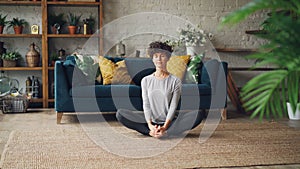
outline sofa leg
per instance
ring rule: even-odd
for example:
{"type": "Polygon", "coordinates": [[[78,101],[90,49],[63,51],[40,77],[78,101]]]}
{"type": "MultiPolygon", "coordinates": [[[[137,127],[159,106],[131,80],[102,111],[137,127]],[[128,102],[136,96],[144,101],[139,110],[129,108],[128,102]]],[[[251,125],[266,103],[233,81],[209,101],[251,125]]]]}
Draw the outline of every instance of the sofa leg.
{"type": "Polygon", "coordinates": [[[227,110],[225,107],[224,109],[220,109],[221,116],[222,120],[226,120],[227,118],[227,110]]]}
{"type": "Polygon", "coordinates": [[[62,115],[63,117],[63,112],[57,112],[57,124],[60,124],[61,123],[62,115]]]}

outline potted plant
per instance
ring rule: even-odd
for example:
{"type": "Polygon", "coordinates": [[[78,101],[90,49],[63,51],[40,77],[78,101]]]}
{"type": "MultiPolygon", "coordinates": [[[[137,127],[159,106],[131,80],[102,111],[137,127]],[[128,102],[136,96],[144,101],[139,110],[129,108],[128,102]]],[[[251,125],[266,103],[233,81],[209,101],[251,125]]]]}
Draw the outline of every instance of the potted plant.
{"type": "Polygon", "coordinates": [[[66,22],[64,18],[64,14],[62,13],[58,13],[60,14],[55,15],[57,14],[50,14],[48,18],[48,24],[52,33],[55,34],[60,34],[61,29],[66,22]]]}
{"type": "Polygon", "coordinates": [[[88,29],[87,33],[89,34],[93,34],[96,20],[95,17],[94,18],[91,14],[90,16],[83,21],[83,22],[87,23],[88,27],[88,29]]]}
{"type": "Polygon", "coordinates": [[[10,21],[8,21],[8,28],[13,27],[15,34],[22,34],[23,29],[25,25],[29,25],[28,24],[27,20],[26,22],[25,19],[14,18],[10,21]]]}
{"type": "Polygon", "coordinates": [[[277,66],[277,69],[272,71],[263,73],[250,80],[242,89],[241,96],[244,103],[243,105],[247,111],[253,111],[251,118],[252,117],[259,115],[260,119],[264,117],[269,118],[272,113],[275,117],[280,117],[284,116],[287,109],[287,102],[289,102],[293,111],[296,112],[297,104],[299,108],[300,96],[300,51],[299,47],[300,41],[300,34],[299,30],[300,24],[300,1],[294,0],[280,0],[276,1],[270,0],[254,0],[225,17],[222,21],[222,25],[232,25],[238,23],[257,11],[262,10],[270,11],[267,21],[263,23],[264,33],[255,35],[267,40],[266,44],[262,45],[257,53],[256,53],[247,57],[260,61],[254,66],[267,65],[265,64],[277,66]],[[289,11],[288,15],[284,12],[280,11],[289,11]]]}
{"type": "Polygon", "coordinates": [[[17,60],[21,59],[21,55],[20,53],[16,51],[11,51],[13,52],[3,53],[1,56],[2,61],[3,59],[3,67],[16,67],[17,63],[17,60]]]}
{"type": "Polygon", "coordinates": [[[55,53],[54,53],[50,56],[49,60],[50,62],[50,66],[54,66],[55,65],[55,61],[60,60],[59,57],[59,55],[55,53]]]}
{"type": "Polygon", "coordinates": [[[2,15],[1,13],[0,16],[0,34],[4,33],[3,32],[4,27],[8,22],[6,20],[7,15],[3,16],[2,15]]]}
{"type": "Polygon", "coordinates": [[[76,14],[70,13],[68,15],[69,25],[68,27],[70,35],[71,34],[75,34],[79,23],[80,19],[82,15],[78,15],[78,17],[76,14]]]}
{"type": "Polygon", "coordinates": [[[185,28],[179,28],[178,32],[179,36],[179,40],[168,40],[167,43],[171,45],[173,48],[173,49],[177,46],[184,46],[186,51],[187,56],[188,55],[190,55],[193,57],[197,55],[202,53],[204,51],[201,51],[200,46],[204,46],[204,45],[206,42],[206,34],[201,28],[200,30],[200,25],[194,26],[187,24],[185,28]]]}

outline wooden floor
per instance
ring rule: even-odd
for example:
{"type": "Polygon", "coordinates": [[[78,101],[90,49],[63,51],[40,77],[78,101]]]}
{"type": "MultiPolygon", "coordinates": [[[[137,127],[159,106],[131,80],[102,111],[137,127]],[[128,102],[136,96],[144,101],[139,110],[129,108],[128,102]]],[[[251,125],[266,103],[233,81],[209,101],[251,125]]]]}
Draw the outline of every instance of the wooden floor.
{"type": "MultiPolygon", "coordinates": [[[[27,130],[37,128],[47,128],[56,126],[56,112],[52,109],[32,109],[26,113],[12,114],[2,114],[0,111],[0,155],[1,155],[4,147],[8,139],[10,132],[14,130],[27,130]]],[[[251,120],[248,116],[237,114],[234,108],[229,105],[228,112],[228,118],[227,122],[244,121],[249,121],[251,120]]],[[[300,164],[295,164],[293,165],[286,165],[264,166],[255,166],[241,167],[244,169],[287,169],[300,169],[300,164]]],[[[279,122],[289,126],[300,130],[300,121],[292,121],[285,118],[278,120],[279,122]]],[[[76,116],[77,115],[64,115],[62,121],[69,122],[61,125],[73,125],[78,122],[76,116]]],[[[111,118],[114,119],[114,113],[111,113],[111,118]]],[[[251,119],[256,120],[258,119],[251,119]]]]}

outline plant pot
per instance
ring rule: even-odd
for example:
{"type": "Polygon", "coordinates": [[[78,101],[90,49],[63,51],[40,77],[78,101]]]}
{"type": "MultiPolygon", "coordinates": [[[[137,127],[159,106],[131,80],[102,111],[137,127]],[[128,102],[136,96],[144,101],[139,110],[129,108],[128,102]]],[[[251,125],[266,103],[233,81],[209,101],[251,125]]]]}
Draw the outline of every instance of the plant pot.
{"type": "Polygon", "coordinates": [[[300,103],[297,104],[297,107],[296,112],[293,112],[292,107],[291,109],[291,104],[287,102],[287,106],[289,119],[294,120],[300,120],[300,103]]]}
{"type": "Polygon", "coordinates": [[[69,34],[75,34],[77,29],[77,27],[75,26],[68,26],[69,32],[69,34]]]}
{"type": "Polygon", "coordinates": [[[15,34],[22,34],[23,28],[23,26],[15,26],[13,27],[15,34]]]}
{"type": "Polygon", "coordinates": [[[197,49],[198,51],[197,46],[186,46],[186,54],[191,56],[192,58],[197,55],[197,49]]]}
{"type": "Polygon", "coordinates": [[[16,67],[17,63],[17,61],[11,60],[3,60],[3,67],[16,67]]]}
{"type": "Polygon", "coordinates": [[[3,34],[4,26],[2,25],[0,25],[0,34],[3,34]]]}
{"type": "Polygon", "coordinates": [[[52,34],[60,34],[61,30],[61,26],[58,24],[53,24],[55,25],[51,26],[51,30],[50,28],[52,34]]]}

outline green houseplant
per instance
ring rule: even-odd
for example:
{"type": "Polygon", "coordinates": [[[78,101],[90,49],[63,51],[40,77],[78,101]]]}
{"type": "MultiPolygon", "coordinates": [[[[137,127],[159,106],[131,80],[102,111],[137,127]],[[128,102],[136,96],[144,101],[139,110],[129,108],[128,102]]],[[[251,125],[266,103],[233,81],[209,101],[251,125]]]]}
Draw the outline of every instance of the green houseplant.
{"type": "Polygon", "coordinates": [[[78,15],[71,13],[68,14],[69,27],[68,25],[69,33],[71,34],[75,34],[77,27],[79,23],[80,19],[82,15],[78,15]]]}
{"type": "Polygon", "coordinates": [[[88,27],[88,34],[93,34],[96,21],[95,17],[91,14],[89,17],[82,21],[85,23],[87,23],[88,27]]]}
{"type": "Polygon", "coordinates": [[[62,27],[66,24],[66,20],[64,18],[64,13],[61,13],[57,14],[49,14],[48,19],[48,24],[52,33],[57,34],[59,34],[62,27]]]}
{"type": "Polygon", "coordinates": [[[54,66],[55,65],[55,61],[59,60],[59,55],[55,53],[54,53],[50,56],[49,60],[50,62],[50,66],[54,66]]]}
{"type": "Polygon", "coordinates": [[[1,13],[0,16],[0,34],[4,33],[3,32],[4,27],[8,22],[6,20],[7,15],[3,16],[2,15],[1,13]]]}
{"type": "Polygon", "coordinates": [[[244,102],[244,106],[247,111],[253,111],[252,117],[259,115],[260,119],[265,117],[269,118],[271,114],[276,117],[282,117],[287,110],[286,102],[290,103],[294,113],[300,100],[300,50],[299,46],[300,42],[300,33],[299,29],[300,25],[300,0],[254,0],[225,17],[222,21],[222,25],[233,25],[238,23],[257,11],[268,10],[269,14],[267,19],[263,23],[263,33],[256,35],[267,40],[266,44],[261,46],[258,53],[249,56],[249,58],[256,59],[259,61],[256,66],[270,64],[275,66],[278,68],[273,71],[263,73],[253,78],[242,88],[241,97],[244,102]]]}
{"type": "Polygon", "coordinates": [[[21,55],[20,53],[16,51],[11,51],[13,52],[3,53],[1,56],[2,61],[3,59],[3,67],[15,67],[17,63],[17,60],[21,59],[21,55]]]}
{"type": "Polygon", "coordinates": [[[25,25],[29,25],[28,24],[27,20],[26,22],[25,19],[19,19],[18,17],[16,18],[11,19],[13,20],[8,21],[8,28],[13,27],[15,34],[22,34],[23,29],[25,25]]]}

